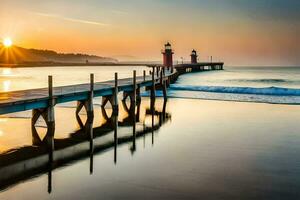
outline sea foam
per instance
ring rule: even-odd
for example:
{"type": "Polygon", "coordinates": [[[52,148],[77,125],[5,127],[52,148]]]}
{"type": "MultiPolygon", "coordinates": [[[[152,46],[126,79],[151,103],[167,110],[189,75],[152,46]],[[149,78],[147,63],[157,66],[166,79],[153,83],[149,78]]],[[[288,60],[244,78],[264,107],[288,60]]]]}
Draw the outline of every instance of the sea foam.
{"type": "Polygon", "coordinates": [[[172,90],[191,91],[212,92],[219,93],[226,93],[243,94],[264,95],[288,96],[300,96],[300,89],[285,88],[279,87],[266,87],[262,88],[244,87],[235,87],[215,86],[200,86],[182,85],[178,85],[174,84],[176,85],[171,85],[170,89],[172,90]]]}

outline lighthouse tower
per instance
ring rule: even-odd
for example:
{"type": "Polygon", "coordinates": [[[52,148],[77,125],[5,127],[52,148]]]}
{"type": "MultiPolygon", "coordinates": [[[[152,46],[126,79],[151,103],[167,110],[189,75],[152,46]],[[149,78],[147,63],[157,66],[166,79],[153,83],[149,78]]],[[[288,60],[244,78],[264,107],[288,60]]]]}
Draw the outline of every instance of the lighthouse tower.
{"type": "Polygon", "coordinates": [[[193,50],[191,54],[191,63],[193,64],[197,64],[197,57],[198,59],[197,51],[195,50],[193,50]]]}
{"type": "Polygon", "coordinates": [[[171,47],[171,44],[168,42],[169,43],[165,44],[165,48],[162,52],[163,56],[163,65],[169,68],[169,67],[173,67],[173,54],[174,54],[171,47]]]}

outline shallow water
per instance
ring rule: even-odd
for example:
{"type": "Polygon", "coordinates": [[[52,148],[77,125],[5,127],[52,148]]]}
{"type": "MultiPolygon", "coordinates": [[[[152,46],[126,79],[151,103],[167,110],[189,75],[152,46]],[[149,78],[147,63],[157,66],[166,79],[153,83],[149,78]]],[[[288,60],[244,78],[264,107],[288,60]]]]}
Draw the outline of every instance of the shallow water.
{"type": "Polygon", "coordinates": [[[0,68],[0,92],[20,90],[36,88],[40,88],[47,87],[48,81],[48,75],[52,75],[53,77],[54,86],[63,86],[68,85],[85,83],[89,83],[90,73],[94,73],[95,77],[95,81],[105,81],[114,79],[114,73],[118,71],[119,78],[125,78],[134,76],[132,70],[137,70],[137,76],[143,76],[143,70],[149,71],[149,67],[139,66],[104,66],[66,67],[46,67],[24,68],[0,68]]]}
{"type": "MultiPolygon", "coordinates": [[[[132,141],[118,146],[117,151],[117,164],[114,163],[114,149],[111,148],[102,152],[95,153],[93,157],[93,173],[90,174],[91,161],[89,153],[78,160],[66,162],[67,167],[59,167],[51,171],[52,190],[48,195],[49,179],[49,174],[47,170],[37,177],[28,179],[1,192],[0,199],[32,199],[33,195],[37,199],[122,199],[126,198],[139,199],[197,199],[201,198],[210,199],[272,199],[296,199],[300,197],[300,159],[298,155],[300,151],[299,141],[300,143],[298,120],[300,116],[300,107],[296,106],[246,103],[176,99],[170,99],[167,104],[167,112],[171,116],[170,120],[155,132],[136,139],[136,150],[132,151],[132,141]]],[[[63,120],[57,121],[58,133],[67,132],[70,126],[65,123],[72,113],[64,112],[63,120]]],[[[108,137],[95,139],[95,147],[103,142],[114,139],[112,133],[108,137]]],[[[119,136],[132,134],[132,128],[119,128],[119,136]]],[[[162,99],[156,102],[157,111],[162,109],[162,99]]],[[[142,107],[149,107],[148,99],[143,99],[142,107]]],[[[95,121],[99,125],[99,111],[95,121]]],[[[89,148],[87,143],[86,149],[88,153],[89,148]]],[[[149,125],[149,118],[145,123],[149,125]]],[[[14,125],[20,125],[20,121],[14,125]]],[[[13,134],[21,132],[17,130],[13,134]]],[[[141,125],[136,128],[141,129],[141,125]]]]}
{"type": "MultiPolygon", "coordinates": [[[[299,105],[283,105],[299,101],[298,96],[266,95],[194,91],[190,90],[177,90],[171,87],[168,93],[170,97],[165,105],[162,98],[157,98],[154,110],[150,108],[150,100],[146,96],[142,99],[139,118],[135,118],[137,123],[133,127],[133,119],[120,102],[120,113],[118,119],[118,146],[116,142],[111,119],[105,119],[100,106],[101,99],[95,99],[94,138],[92,142],[87,137],[88,127],[81,128],[76,120],[74,102],[55,106],[56,122],[54,161],[50,162],[45,145],[33,145],[30,116],[31,112],[14,113],[0,117],[0,174],[0,199],[76,199],[300,199],[300,175],[300,129],[299,125],[300,109],[299,105]],[[264,102],[280,104],[268,104],[264,102]],[[259,104],[252,102],[263,102],[259,104]],[[215,99],[222,101],[208,100],[215,99]]],[[[292,72],[281,70],[275,74],[274,70],[266,69],[256,78],[263,81],[257,81],[254,75],[242,83],[232,83],[231,79],[239,79],[249,73],[258,73],[258,69],[247,69],[241,70],[228,68],[228,70],[216,72],[194,73],[181,76],[175,86],[193,86],[248,87],[252,88],[273,87],[300,88],[296,83],[299,77],[297,69],[292,72]],[[288,75],[293,84],[289,85],[274,79],[288,75]]],[[[98,80],[112,79],[115,69],[111,69],[106,75],[105,68],[90,68],[84,72],[75,72],[69,76],[73,78],[57,77],[57,84],[62,85],[88,81],[89,73],[97,71],[98,80]]],[[[38,77],[32,79],[26,84],[26,79],[17,79],[16,83],[10,84],[9,90],[29,88],[33,86],[45,87],[38,77]]],[[[41,139],[46,135],[45,123],[40,119],[37,129],[41,139]]],[[[131,76],[133,68],[127,67],[122,73],[124,77],[131,76]]],[[[18,70],[29,70],[25,77],[38,76],[37,72],[32,74],[28,68],[18,70]]],[[[72,68],[54,69],[54,74],[72,68]]],[[[82,111],[80,115],[84,123],[87,115],[82,111]]],[[[106,107],[107,115],[111,115],[111,108],[106,107]]],[[[14,68],[13,73],[20,77],[23,72],[16,73],[14,68]]],[[[41,75],[47,77],[49,70],[41,75]]]]}

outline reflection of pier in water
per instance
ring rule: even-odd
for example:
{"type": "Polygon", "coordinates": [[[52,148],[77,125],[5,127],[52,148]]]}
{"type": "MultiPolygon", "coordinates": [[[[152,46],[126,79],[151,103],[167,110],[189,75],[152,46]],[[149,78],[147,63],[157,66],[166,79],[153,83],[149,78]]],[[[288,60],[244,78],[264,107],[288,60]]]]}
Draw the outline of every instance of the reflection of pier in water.
{"type": "Polygon", "coordinates": [[[151,105],[147,108],[144,116],[142,118],[140,113],[141,105],[141,101],[131,102],[129,108],[123,100],[123,106],[126,113],[126,117],[122,119],[118,119],[118,113],[113,113],[109,117],[104,107],[101,108],[103,117],[106,122],[99,127],[93,128],[93,118],[88,118],[84,124],[78,114],[77,119],[81,129],[74,133],[68,138],[62,139],[53,139],[53,143],[48,143],[46,135],[44,140],[41,139],[35,129],[32,130],[32,141],[35,146],[25,147],[0,155],[0,190],[7,188],[20,182],[42,174],[48,173],[48,192],[52,191],[52,170],[66,165],[81,159],[90,158],[90,173],[93,173],[93,155],[98,154],[114,147],[114,162],[117,163],[117,151],[118,145],[132,143],[130,150],[133,154],[136,149],[136,139],[144,136],[148,134],[152,134],[152,144],[154,141],[154,132],[170,119],[170,114],[166,113],[166,100],[163,104],[163,107],[160,111],[155,108],[155,102],[151,101],[151,105]],[[132,127],[132,132],[122,132],[123,127],[132,127]],[[147,117],[151,117],[151,124],[147,125],[145,121],[147,117]],[[137,129],[137,124],[141,126],[137,129]],[[119,137],[118,132],[122,133],[119,137]]]}

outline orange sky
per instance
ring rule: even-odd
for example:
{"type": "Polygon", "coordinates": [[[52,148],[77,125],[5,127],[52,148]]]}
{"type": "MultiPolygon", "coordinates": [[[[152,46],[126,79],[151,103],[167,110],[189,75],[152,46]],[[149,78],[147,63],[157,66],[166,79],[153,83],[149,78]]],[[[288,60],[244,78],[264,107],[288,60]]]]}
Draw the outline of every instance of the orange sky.
{"type": "Polygon", "coordinates": [[[77,52],[116,57],[120,59],[153,60],[161,60],[160,51],[166,41],[171,41],[175,52],[175,60],[183,56],[187,61],[192,48],[197,49],[200,55],[200,60],[208,60],[208,56],[212,55],[215,59],[224,61],[229,65],[300,65],[300,16],[297,12],[300,4],[294,1],[273,0],[271,5],[269,0],[256,0],[251,3],[244,0],[237,1],[225,0],[221,2],[216,0],[189,0],[185,1],[175,0],[169,0],[161,1],[157,0],[147,1],[130,0],[126,1],[91,0],[81,1],[77,0],[69,1],[56,0],[50,1],[25,0],[21,1],[13,0],[1,0],[0,13],[0,38],[11,37],[16,45],[28,48],[51,49],[60,52],[77,52]]]}

